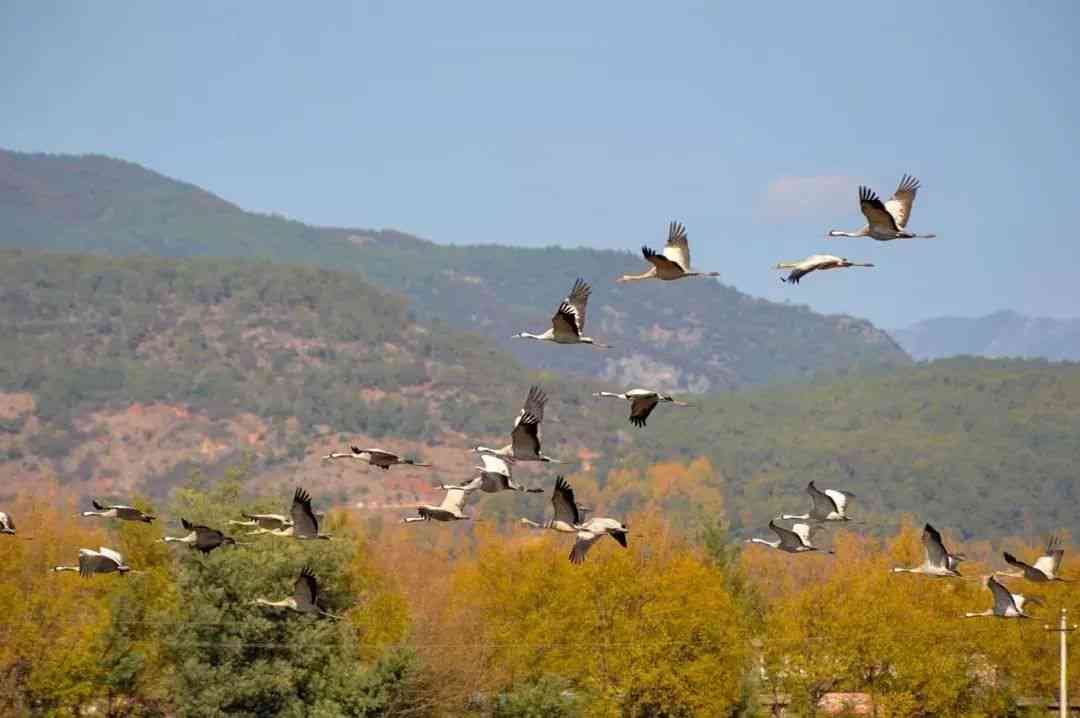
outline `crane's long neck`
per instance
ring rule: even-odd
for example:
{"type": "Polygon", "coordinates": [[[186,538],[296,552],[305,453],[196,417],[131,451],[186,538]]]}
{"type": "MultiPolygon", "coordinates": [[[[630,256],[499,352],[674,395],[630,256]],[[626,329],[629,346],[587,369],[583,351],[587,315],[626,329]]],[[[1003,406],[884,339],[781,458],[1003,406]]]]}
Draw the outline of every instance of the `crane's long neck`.
{"type": "Polygon", "coordinates": [[[869,225],[856,232],[850,232],[838,230],[831,230],[827,236],[832,237],[848,237],[855,238],[864,237],[869,235],[869,225]]]}
{"type": "Polygon", "coordinates": [[[351,453],[341,452],[334,452],[323,457],[328,460],[344,459],[349,458],[360,458],[356,455],[351,453]]]}
{"type": "Polygon", "coordinates": [[[638,274],[629,274],[623,275],[616,280],[618,282],[623,282],[636,281],[656,278],[656,271],[655,267],[652,267],[644,273],[638,274]]]}
{"type": "Polygon", "coordinates": [[[88,517],[110,517],[110,512],[106,511],[83,511],[81,516],[88,517]]]}
{"type": "Polygon", "coordinates": [[[521,518],[520,523],[525,526],[536,529],[540,529],[549,528],[549,526],[545,524],[541,524],[533,521],[527,518],[521,518]]]}
{"type": "Polygon", "coordinates": [[[78,572],[80,569],[76,566],[55,566],[52,571],[59,572],[66,572],[64,571],[78,572]]]}
{"type": "Polygon", "coordinates": [[[966,612],[964,615],[965,618],[986,617],[994,616],[993,609],[988,609],[981,612],[966,612]]]}
{"type": "Polygon", "coordinates": [[[797,515],[783,514],[779,517],[783,520],[808,520],[811,518],[810,514],[797,515]]]}
{"type": "Polygon", "coordinates": [[[748,540],[747,543],[755,543],[767,546],[773,548],[778,548],[780,544],[780,541],[772,541],[755,537],[748,540]]]}
{"type": "Polygon", "coordinates": [[[162,540],[167,543],[171,542],[188,543],[193,543],[196,537],[192,536],[178,537],[173,537],[165,536],[162,540]]]}
{"type": "Polygon", "coordinates": [[[609,392],[601,391],[595,393],[594,396],[599,397],[608,397],[624,399],[626,398],[624,394],[615,393],[609,392]]]}
{"type": "Polygon", "coordinates": [[[514,336],[515,338],[519,338],[537,340],[547,340],[551,339],[553,335],[546,332],[542,334],[535,334],[527,332],[521,332],[514,336]]]}
{"type": "Polygon", "coordinates": [[[893,573],[901,573],[905,572],[910,573],[922,573],[920,567],[911,568],[903,567],[894,567],[892,570],[893,573]]]}

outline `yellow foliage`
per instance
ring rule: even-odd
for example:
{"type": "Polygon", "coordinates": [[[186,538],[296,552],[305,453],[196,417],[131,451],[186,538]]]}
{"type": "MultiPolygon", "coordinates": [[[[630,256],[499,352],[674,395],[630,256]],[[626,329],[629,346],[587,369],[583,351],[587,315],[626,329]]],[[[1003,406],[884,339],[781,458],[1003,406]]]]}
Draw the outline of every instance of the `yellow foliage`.
{"type": "Polygon", "coordinates": [[[573,537],[546,532],[511,541],[488,530],[479,531],[480,548],[474,561],[459,563],[450,598],[453,607],[450,617],[463,643],[455,653],[458,664],[472,668],[459,674],[472,691],[499,691],[516,682],[553,674],[569,677],[592,699],[591,715],[652,715],[685,712],[699,716],[722,715],[737,701],[749,656],[749,644],[734,602],[724,587],[724,577],[663,522],[652,516],[639,516],[628,522],[631,532],[628,550],[606,540],[594,547],[584,565],[574,566],[567,559],[573,537]]]}

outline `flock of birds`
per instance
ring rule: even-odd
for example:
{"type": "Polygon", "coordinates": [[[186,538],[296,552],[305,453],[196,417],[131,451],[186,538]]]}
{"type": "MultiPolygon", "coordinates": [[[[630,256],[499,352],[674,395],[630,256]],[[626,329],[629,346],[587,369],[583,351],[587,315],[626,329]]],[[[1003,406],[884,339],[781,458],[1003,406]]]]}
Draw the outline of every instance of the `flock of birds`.
{"type": "MultiPolygon", "coordinates": [[[[514,481],[512,468],[516,462],[563,463],[543,453],[540,430],[547,398],[539,386],[532,386],[510,432],[510,443],[500,448],[474,447],[480,458],[476,476],[463,484],[440,484],[445,494],[439,505],[418,505],[415,516],[403,517],[403,523],[460,521],[472,518],[464,511],[470,496],[476,492],[545,493],[543,488],[525,486],[514,481]]],[[[830,523],[851,521],[846,511],[854,494],[837,489],[818,489],[812,480],[806,488],[812,502],[807,514],[781,514],[767,524],[778,539],[751,538],[747,541],[789,553],[834,552],[814,546],[813,535],[830,523]],[[796,521],[788,529],[776,521],[796,521]]],[[[586,517],[592,510],[577,503],[573,489],[563,476],[557,476],[551,494],[553,517],[541,524],[521,517],[522,526],[574,535],[575,539],[568,559],[579,565],[596,542],[607,535],[626,548],[630,531],[625,523],[610,517],[586,517]]],[[[857,197],[867,224],[856,232],[830,231],[827,237],[867,237],[880,241],[936,237],[932,234],[917,234],[906,229],[920,182],[905,174],[890,200],[883,202],[871,188],[860,186],[857,197]]],[[[995,599],[992,609],[964,615],[1027,618],[1023,607],[1040,599],[1012,593],[994,577],[1000,575],[1036,582],[1064,581],[1059,572],[1063,552],[1057,538],[1051,538],[1043,555],[1030,565],[1005,552],[1004,561],[1017,570],[981,577],[995,599]]],[[[319,528],[322,515],[313,510],[311,497],[303,488],[296,488],[288,514],[245,514],[228,524],[250,528],[248,536],[266,535],[301,540],[330,540],[319,528]]],[[[579,278],[554,313],[550,327],[541,333],[520,332],[515,338],[610,348],[585,334],[587,305],[592,288],[579,278]]],[[[642,256],[652,266],[641,274],[620,276],[617,283],[655,279],[668,281],[719,274],[692,270],[687,232],[682,223],[672,221],[662,253],[643,245],[642,256]]],[[[965,556],[948,552],[938,531],[927,523],[921,536],[926,558],[920,566],[892,569],[934,577],[961,577],[958,567],[965,556]]],[[[253,604],[335,618],[318,606],[318,579],[306,565],[296,578],[293,595],[277,601],[258,598],[253,604]]],[[[658,405],[691,406],[661,392],[637,388],[621,393],[597,392],[596,398],[618,398],[630,403],[629,421],[640,429],[658,405]]],[[[126,574],[132,570],[118,551],[102,546],[97,551],[80,548],[78,566],[55,566],[56,572],[73,571],[84,577],[101,573],[126,574]]],[[[221,530],[179,519],[186,535],[161,538],[166,543],[181,543],[204,554],[238,542],[221,530]]],[[[790,271],[781,281],[796,284],[810,272],[842,268],[875,266],[828,254],[816,254],[797,262],[780,262],[775,268],[790,271]]],[[[347,452],[329,453],[323,460],[353,459],[384,470],[396,466],[431,467],[383,449],[351,446],[347,452]]],[[[104,505],[95,500],[83,516],[151,523],[157,518],[127,505],[104,505]]],[[[0,534],[15,534],[15,526],[10,516],[0,511],[0,534]]]]}

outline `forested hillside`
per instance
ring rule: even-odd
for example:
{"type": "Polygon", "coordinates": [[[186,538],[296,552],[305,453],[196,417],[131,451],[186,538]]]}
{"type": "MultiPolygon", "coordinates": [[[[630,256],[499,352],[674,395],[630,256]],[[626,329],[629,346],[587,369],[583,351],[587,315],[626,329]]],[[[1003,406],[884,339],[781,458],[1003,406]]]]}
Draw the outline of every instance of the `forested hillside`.
{"type": "MultiPolygon", "coordinates": [[[[1080,448],[1080,365],[1017,361],[953,360],[877,373],[700,397],[689,407],[659,406],[644,430],[630,426],[624,401],[592,399],[591,392],[612,387],[527,370],[482,337],[414,321],[407,304],[346,273],[254,262],[100,257],[3,250],[0,269],[6,279],[0,294],[0,494],[50,478],[69,484],[77,495],[142,493],[162,498],[199,468],[214,476],[220,467],[246,461],[254,488],[303,482],[339,503],[358,500],[393,509],[431,495],[430,482],[462,480],[475,462],[470,446],[502,442],[531,382],[541,384],[551,396],[543,428],[546,451],[570,462],[561,468],[597,500],[620,513],[652,506],[671,512],[691,532],[721,520],[745,536],[779,512],[801,510],[808,479],[857,492],[856,510],[874,534],[892,531],[905,511],[939,522],[975,538],[1068,526],[1077,497],[1073,464],[1080,448]],[[350,465],[320,463],[319,456],[352,442],[373,444],[430,460],[434,470],[395,469],[387,474],[350,465]]],[[[493,496],[484,513],[500,521],[519,511],[514,502],[493,496]]],[[[543,484],[554,475],[549,466],[520,466],[523,478],[543,484]]],[[[543,500],[528,510],[539,519],[543,500]]]]}
{"type": "MultiPolygon", "coordinates": [[[[866,321],[846,316],[821,316],[804,307],[755,299],[713,280],[686,280],[675,285],[644,283],[620,286],[613,281],[620,273],[641,271],[644,263],[635,249],[644,242],[660,247],[665,239],[663,221],[647,235],[627,239],[633,253],[556,248],[520,249],[501,246],[442,246],[391,231],[316,228],[282,218],[249,213],[198,188],[175,181],[128,163],[99,156],[46,156],[0,151],[0,245],[117,255],[148,254],[170,257],[252,257],[357,272],[395,293],[407,295],[420,318],[435,319],[488,336],[531,367],[591,376],[627,385],[646,384],[664,389],[704,392],[807,376],[820,371],[840,372],[906,365],[910,360],[890,337],[866,321]],[[542,331],[575,278],[581,276],[595,286],[589,310],[589,332],[616,346],[617,351],[602,352],[579,346],[568,352],[508,339],[521,330],[542,331]]],[[[559,237],[559,245],[572,246],[585,238],[559,237]]],[[[692,235],[691,242],[716,241],[692,235]]]]}
{"type": "MultiPolygon", "coordinates": [[[[229,463],[249,454],[254,466],[280,476],[295,474],[298,464],[324,482],[337,483],[341,500],[371,487],[346,480],[357,467],[320,466],[317,456],[351,441],[367,441],[404,452],[423,449],[448,475],[434,478],[459,478],[471,461],[464,450],[482,440],[503,441],[533,378],[520,365],[481,338],[444,327],[417,325],[404,301],[389,296],[353,275],[308,268],[221,260],[112,259],[90,256],[15,251],[0,251],[0,272],[6,277],[0,297],[0,365],[1,473],[24,480],[37,476],[84,482],[79,490],[139,491],[161,495],[196,467],[229,463]]],[[[564,380],[554,387],[550,421],[588,426],[581,416],[590,387],[564,380]]],[[[566,453],[571,460],[601,432],[614,434],[619,423],[614,415],[570,439],[560,430],[549,431],[549,451],[566,453]]],[[[427,485],[428,474],[406,472],[410,497],[427,485]]]]}

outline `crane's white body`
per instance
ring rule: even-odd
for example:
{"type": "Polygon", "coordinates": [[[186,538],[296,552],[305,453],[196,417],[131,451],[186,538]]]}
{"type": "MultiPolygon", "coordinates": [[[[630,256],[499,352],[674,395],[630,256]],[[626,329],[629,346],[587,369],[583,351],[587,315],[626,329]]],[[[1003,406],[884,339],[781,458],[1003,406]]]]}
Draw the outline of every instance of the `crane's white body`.
{"type": "Polygon", "coordinates": [[[633,275],[624,275],[618,278],[616,282],[625,282],[655,279],[670,281],[692,277],[712,277],[719,276],[719,272],[701,272],[691,270],[688,237],[684,226],[679,222],[672,221],[669,225],[668,238],[662,253],[658,253],[647,246],[641,246],[642,255],[652,266],[644,273],[633,275]]]}
{"type": "Polygon", "coordinates": [[[463,485],[441,485],[441,489],[461,489],[468,493],[479,490],[488,493],[495,493],[503,491],[516,491],[528,493],[544,493],[542,488],[528,488],[513,481],[510,463],[500,456],[488,453],[480,453],[482,465],[475,467],[479,472],[478,476],[463,485]]]}
{"type": "Polygon", "coordinates": [[[100,547],[97,551],[89,549],[79,549],[79,566],[56,566],[52,569],[56,572],[76,572],[85,578],[94,574],[115,573],[124,574],[132,570],[125,563],[121,554],[107,547],[100,547]]]}
{"type": "Polygon", "coordinates": [[[899,239],[934,238],[934,234],[918,234],[908,231],[906,227],[911,214],[915,197],[920,186],[918,180],[911,176],[904,175],[891,199],[884,204],[873,190],[865,186],[859,186],[860,209],[867,221],[867,225],[858,231],[852,232],[832,230],[828,233],[827,237],[851,237],[855,238],[868,237],[880,241],[889,241],[899,239]]]}
{"type": "Polygon", "coordinates": [[[1019,570],[1007,572],[996,572],[996,575],[1024,578],[1034,582],[1066,581],[1059,573],[1064,551],[1060,546],[1060,539],[1053,535],[1048,541],[1045,552],[1032,565],[1018,559],[1008,552],[1003,552],[1005,562],[1019,570]]]}
{"type": "Polygon", "coordinates": [[[499,449],[482,446],[475,447],[475,451],[482,454],[488,454],[511,461],[535,461],[551,463],[562,463],[557,460],[543,454],[541,444],[541,425],[547,400],[546,394],[535,384],[530,389],[523,407],[516,418],[511,433],[511,443],[499,449]]]}
{"type": "Polygon", "coordinates": [[[310,568],[305,567],[301,572],[294,585],[294,594],[281,600],[273,601],[263,598],[255,598],[254,604],[274,608],[282,608],[304,614],[315,614],[336,619],[339,617],[322,610],[318,605],[318,598],[319,592],[317,579],[310,568]]]}
{"type": "Polygon", "coordinates": [[[789,529],[779,526],[774,520],[770,520],[768,527],[778,536],[777,540],[773,541],[754,537],[747,540],[747,543],[753,543],[763,545],[770,548],[790,553],[802,553],[815,552],[832,553],[832,550],[824,550],[812,545],[812,535],[815,529],[811,525],[803,523],[796,523],[789,529]]]}
{"type": "Polygon", "coordinates": [[[526,518],[521,518],[520,522],[525,526],[575,535],[577,539],[569,555],[569,560],[576,564],[582,563],[592,545],[605,536],[610,536],[625,548],[627,544],[628,527],[623,523],[615,519],[599,517],[584,520],[583,515],[584,509],[576,502],[573,491],[564,477],[558,476],[554,487],[551,500],[554,511],[553,518],[543,523],[538,523],[526,518]]]}
{"type": "Polygon", "coordinates": [[[817,254],[796,262],[781,262],[776,265],[776,269],[791,270],[786,277],[781,277],[781,281],[798,285],[802,277],[811,272],[842,268],[859,267],[874,267],[873,263],[857,263],[847,259],[833,255],[817,254]]]}
{"type": "Polygon", "coordinates": [[[850,521],[846,511],[849,500],[854,499],[856,495],[846,491],[830,489],[821,490],[816,487],[814,481],[809,481],[807,491],[813,501],[809,513],[798,515],[782,514],[780,518],[784,520],[800,520],[818,522],[850,521]]]}
{"type": "Polygon", "coordinates": [[[218,530],[202,525],[195,525],[181,517],[181,526],[190,533],[182,537],[163,537],[162,541],[169,543],[181,543],[201,552],[205,555],[224,545],[235,545],[235,540],[218,530]]]}
{"type": "Polygon", "coordinates": [[[363,448],[351,446],[349,452],[334,452],[323,457],[324,460],[354,459],[382,469],[387,471],[391,466],[404,465],[427,468],[432,465],[402,457],[392,452],[376,448],[363,448]]]}
{"type": "Polygon", "coordinates": [[[629,390],[623,393],[602,392],[595,392],[593,396],[599,398],[609,397],[622,399],[630,402],[630,414],[629,419],[630,423],[640,428],[645,427],[649,416],[659,403],[663,402],[682,407],[690,406],[690,404],[676,400],[672,397],[653,390],[637,388],[629,390]]]}
{"type": "Polygon", "coordinates": [[[315,539],[329,540],[332,536],[321,533],[319,526],[321,514],[314,512],[312,508],[312,500],[310,494],[302,488],[296,488],[290,510],[290,524],[282,528],[267,530],[260,530],[250,533],[263,533],[280,537],[290,537],[303,540],[315,539]]]}
{"type": "Polygon", "coordinates": [[[1026,603],[1042,604],[1041,599],[1012,593],[992,576],[983,577],[983,583],[992,593],[994,600],[993,607],[981,612],[968,612],[963,615],[966,617],[1031,618],[1023,610],[1026,603]]]}
{"type": "Polygon", "coordinates": [[[435,521],[446,522],[471,519],[471,517],[463,512],[468,493],[465,489],[458,487],[447,488],[442,502],[438,505],[424,505],[417,507],[418,516],[402,518],[402,523],[411,523],[425,521],[435,521]]]}
{"type": "Polygon", "coordinates": [[[0,534],[15,534],[16,530],[14,522],[8,514],[4,512],[0,512],[0,534]]]}
{"type": "Polygon", "coordinates": [[[246,521],[229,520],[228,524],[232,525],[250,527],[256,529],[245,534],[247,535],[257,535],[283,529],[292,526],[292,520],[284,515],[274,514],[253,514],[242,513],[246,521]]]}
{"type": "Polygon", "coordinates": [[[590,337],[584,335],[588,299],[592,288],[579,277],[575,282],[568,296],[561,302],[552,318],[552,327],[540,334],[521,332],[512,337],[551,342],[559,344],[587,344],[602,348],[611,348],[607,345],[601,344],[590,337]]]}
{"type": "Polygon", "coordinates": [[[957,577],[961,576],[957,568],[960,562],[964,560],[964,555],[950,553],[946,548],[939,532],[927,522],[924,527],[921,539],[924,547],[924,562],[918,566],[912,567],[894,567],[891,572],[898,573],[904,572],[920,574],[935,577],[957,577]]]}
{"type": "Polygon", "coordinates": [[[129,521],[138,521],[148,523],[152,523],[157,517],[147,514],[136,508],[125,505],[103,505],[95,499],[91,501],[95,509],[94,511],[83,511],[81,516],[88,517],[112,518],[129,521]]]}

